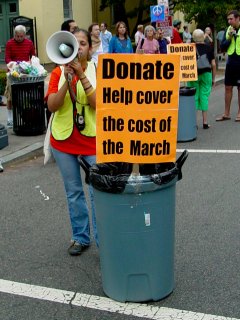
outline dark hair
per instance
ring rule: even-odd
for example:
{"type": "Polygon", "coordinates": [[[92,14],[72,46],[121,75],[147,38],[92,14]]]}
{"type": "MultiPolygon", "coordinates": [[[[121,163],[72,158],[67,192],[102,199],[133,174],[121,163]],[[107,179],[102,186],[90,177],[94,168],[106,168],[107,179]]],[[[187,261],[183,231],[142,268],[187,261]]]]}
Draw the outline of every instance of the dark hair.
{"type": "Polygon", "coordinates": [[[230,13],[229,11],[227,16],[232,15],[234,15],[235,18],[238,18],[239,16],[239,12],[236,10],[231,10],[230,13]]]}
{"type": "Polygon", "coordinates": [[[126,31],[124,35],[124,36],[127,40],[128,36],[128,33],[126,23],[122,21],[120,21],[116,23],[116,27],[115,28],[116,32],[116,36],[119,37],[119,34],[118,29],[121,24],[124,25],[125,29],[126,27],[126,31]]]}
{"type": "Polygon", "coordinates": [[[97,26],[95,25],[99,26],[100,25],[96,22],[93,22],[88,28],[88,32],[91,33],[94,26],[97,26]]]}
{"type": "Polygon", "coordinates": [[[108,26],[106,22],[101,22],[100,26],[102,23],[107,30],[108,26]]]}
{"type": "Polygon", "coordinates": [[[77,28],[74,29],[73,34],[79,33],[80,32],[84,33],[88,40],[89,46],[92,47],[92,43],[91,36],[89,32],[87,30],[83,29],[77,27],[77,28]]]}
{"type": "Polygon", "coordinates": [[[75,20],[71,19],[64,21],[61,26],[61,31],[70,31],[70,23],[75,22],[75,20]]]}

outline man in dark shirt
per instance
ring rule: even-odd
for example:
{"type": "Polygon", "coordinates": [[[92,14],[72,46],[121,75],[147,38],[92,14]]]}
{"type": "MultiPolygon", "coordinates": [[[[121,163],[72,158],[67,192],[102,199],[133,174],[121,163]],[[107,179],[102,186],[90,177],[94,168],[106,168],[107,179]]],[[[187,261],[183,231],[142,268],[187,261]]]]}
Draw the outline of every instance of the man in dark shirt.
{"type": "Polygon", "coordinates": [[[61,31],[67,31],[73,33],[74,30],[78,27],[76,22],[74,21],[76,20],[70,19],[65,21],[64,21],[61,26],[61,31]]]}

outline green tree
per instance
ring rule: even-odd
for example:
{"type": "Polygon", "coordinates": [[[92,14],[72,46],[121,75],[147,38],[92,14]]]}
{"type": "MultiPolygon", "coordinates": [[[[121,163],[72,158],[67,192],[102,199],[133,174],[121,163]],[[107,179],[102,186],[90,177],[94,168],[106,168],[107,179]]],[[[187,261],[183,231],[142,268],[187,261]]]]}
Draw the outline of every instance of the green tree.
{"type": "Polygon", "coordinates": [[[178,10],[184,13],[184,19],[188,22],[195,21],[199,28],[203,28],[208,25],[212,26],[215,30],[219,30],[222,26],[226,26],[227,22],[226,18],[227,16],[227,12],[231,10],[240,10],[240,0],[200,0],[202,1],[194,0],[173,0],[174,6],[174,11],[178,10]]]}
{"type": "MultiPolygon", "coordinates": [[[[228,11],[235,9],[240,11],[240,0],[180,0],[169,0],[169,6],[174,8],[174,12],[178,11],[178,10],[184,13],[184,19],[188,22],[195,21],[197,25],[201,28],[203,28],[208,25],[212,26],[215,30],[219,30],[222,26],[226,26],[227,24],[226,16],[228,11]]],[[[151,5],[156,5],[157,1],[155,0],[140,0],[136,1],[136,7],[132,10],[127,13],[125,5],[127,0],[101,0],[100,6],[99,10],[103,10],[108,7],[112,6],[117,13],[118,20],[123,20],[128,24],[128,18],[136,18],[136,23],[134,28],[131,33],[134,34],[136,30],[137,24],[145,24],[150,22],[150,14],[149,10],[151,5]]]]}

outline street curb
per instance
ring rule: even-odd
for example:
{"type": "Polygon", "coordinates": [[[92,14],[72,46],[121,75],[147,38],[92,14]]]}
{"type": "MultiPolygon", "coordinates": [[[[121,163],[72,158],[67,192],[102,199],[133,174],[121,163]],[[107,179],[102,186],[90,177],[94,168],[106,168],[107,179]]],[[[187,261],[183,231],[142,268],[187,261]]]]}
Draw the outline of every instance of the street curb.
{"type": "Polygon", "coordinates": [[[21,160],[21,161],[31,157],[32,156],[39,156],[43,155],[43,142],[37,142],[27,147],[13,153],[5,156],[1,158],[3,166],[8,165],[9,165],[13,163],[21,160]]]}

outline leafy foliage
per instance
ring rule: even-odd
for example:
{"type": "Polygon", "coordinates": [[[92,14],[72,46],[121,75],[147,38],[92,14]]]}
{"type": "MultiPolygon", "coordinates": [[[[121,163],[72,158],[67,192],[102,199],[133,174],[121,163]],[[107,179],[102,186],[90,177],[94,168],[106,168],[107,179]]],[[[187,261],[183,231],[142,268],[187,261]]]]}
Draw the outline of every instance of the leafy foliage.
{"type": "Polygon", "coordinates": [[[6,82],[6,70],[0,70],[0,95],[3,95],[5,90],[6,82]]]}
{"type": "Polygon", "coordinates": [[[227,13],[231,10],[240,10],[240,1],[238,0],[205,0],[171,0],[174,4],[174,11],[178,10],[184,13],[184,19],[188,22],[195,21],[200,28],[204,29],[208,25],[215,27],[216,30],[218,30],[222,27],[227,25],[227,19],[226,21],[227,13]]]}
{"type": "MultiPolygon", "coordinates": [[[[179,11],[183,12],[185,21],[190,22],[195,21],[198,26],[203,29],[207,26],[210,26],[216,30],[219,30],[227,25],[227,19],[226,21],[227,13],[231,10],[240,10],[240,0],[180,0],[169,0],[169,7],[174,8],[174,12],[179,11]]],[[[123,20],[128,24],[128,18],[132,18],[136,17],[136,24],[134,28],[133,33],[135,32],[138,24],[145,24],[150,22],[150,14],[149,10],[151,5],[156,5],[157,1],[155,0],[138,0],[138,2],[133,10],[126,12],[126,0],[101,0],[101,3],[99,9],[103,10],[108,7],[113,6],[117,10],[118,14],[118,20],[123,20]]]]}

